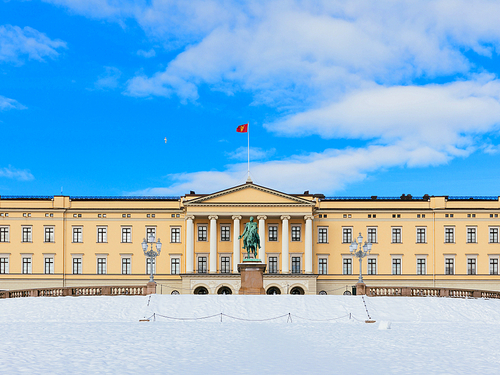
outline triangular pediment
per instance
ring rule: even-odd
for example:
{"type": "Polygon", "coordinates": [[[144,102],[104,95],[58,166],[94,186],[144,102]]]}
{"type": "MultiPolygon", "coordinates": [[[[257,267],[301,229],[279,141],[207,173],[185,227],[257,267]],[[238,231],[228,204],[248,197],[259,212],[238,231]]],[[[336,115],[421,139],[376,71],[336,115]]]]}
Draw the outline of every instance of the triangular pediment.
{"type": "Polygon", "coordinates": [[[291,205],[311,206],[315,204],[314,200],[310,200],[287,194],[251,183],[238,186],[218,192],[189,200],[184,201],[185,206],[216,205],[243,205],[282,205],[286,206],[291,205]]]}

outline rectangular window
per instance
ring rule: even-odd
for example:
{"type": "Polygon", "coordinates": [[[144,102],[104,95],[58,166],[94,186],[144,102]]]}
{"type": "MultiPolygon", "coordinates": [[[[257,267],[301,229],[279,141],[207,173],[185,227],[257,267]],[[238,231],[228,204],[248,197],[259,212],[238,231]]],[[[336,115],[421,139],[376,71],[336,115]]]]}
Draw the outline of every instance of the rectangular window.
{"type": "Polygon", "coordinates": [[[476,275],[476,259],[474,258],[467,258],[467,274],[470,275],[476,275]]]}
{"type": "Polygon", "coordinates": [[[268,229],[268,235],[269,241],[278,241],[278,227],[276,226],[269,226],[268,229]]]}
{"type": "Polygon", "coordinates": [[[30,257],[23,257],[22,260],[22,273],[25,274],[31,274],[32,272],[32,258],[30,257]]]}
{"type": "Polygon", "coordinates": [[[7,257],[0,257],[0,274],[8,274],[9,272],[9,258],[7,257]]]}
{"type": "MultiPolygon", "coordinates": [[[[203,256],[199,256],[201,257],[198,257],[198,273],[207,273],[207,257],[203,256]]],[[[205,228],[206,230],[206,227],[205,228]]]]}
{"type": "Polygon", "coordinates": [[[377,228],[368,228],[367,231],[367,242],[372,243],[377,243],[377,228]]]}
{"type": "Polygon", "coordinates": [[[424,258],[417,258],[417,275],[425,275],[426,273],[426,259],[424,258]]]}
{"type": "Polygon", "coordinates": [[[321,274],[325,275],[328,273],[327,266],[327,258],[319,258],[318,273],[321,274]]]}
{"type": "Polygon", "coordinates": [[[328,228],[326,227],[319,227],[318,230],[318,243],[328,243],[328,228]]]}
{"type": "Polygon", "coordinates": [[[54,228],[52,227],[45,227],[44,230],[44,242],[54,242],[54,228]]]}
{"type": "Polygon", "coordinates": [[[298,274],[296,273],[301,273],[301,261],[300,257],[292,257],[292,273],[298,274]]]}
{"type": "Polygon", "coordinates": [[[468,227],[467,230],[467,243],[476,243],[476,227],[468,227]]]}
{"type": "Polygon", "coordinates": [[[291,229],[291,241],[301,241],[301,227],[299,226],[292,226],[291,229]]]}
{"type": "Polygon", "coordinates": [[[105,258],[97,258],[97,274],[106,274],[106,264],[107,259],[105,258]]]}
{"type": "Polygon", "coordinates": [[[9,242],[9,227],[3,226],[5,227],[0,227],[0,242],[9,242]]]}
{"type": "MultiPolygon", "coordinates": [[[[149,275],[150,275],[151,270],[150,265],[151,267],[151,258],[147,257],[149,258],[146,258],[146,274],[149,275]]],[[[153,274],[156,274],[155,259],[153,259],[153,274]]]]}
{"type": "Polygon", "coordinates": [[[180,259],[178,258],[171,258],[171,274],[180,274],[180,259]]]}
{"type": "Polygon", "coordinates": [[[401,237],[402,229],[400,228],[392,228],[392,243],[402,243],[402,235],[401,237]]]}
{"type": "Polygon", "coordinates": [[[207,241],[207,226],[205,225],[199,225],[198,228],[198,241],[207,241]]]}
{"type": "Polygon", "coordinates": [[[392,274],[395,275],[401,275],[402,265],[402,259],[400,258],[393,258],[392,261],[392,274]]]}
{"type": "Polygon", "coordinates": [[[126,275],[130,275],[131,273],[131,258],[125,257],[123,257],[122,260],[122,274],[126,275]]]}
{"type": "Polygon", "coordinates": [[[224,226],[221,226],[221,241],[230,241],[230,226],[226,225],[222,225],[224,226]]]}
{"type": "Polygon", "coordinates": [[[22,242],[32,242],[32,227],[30,226],[28,227],[22,227],[22,242]]]}
{"type": "Polygon", "coordinates": [[[181,228],[179,227],[172,227],[171,230],[171,243],[180,243],[181,241],[181,228]]]}
{"type": "Polygon", "coordinates": [[[454,273],[454,259],[452,258],[445,258],[445,275],[453,275],[454,273]]]}
{"type": "Polygon", "coordinates": [[[106,243],[107,241],[107,227],[98,227],[97,230],[97,242],[100,243],[106,243]]]}
{"type": "Polygon", "coordinates": [[[231,272],[230,263],[230,257],[226,256],[224,256],[219,259],[221,259],[221,263],[220,272],[223,273],[229,273],[231,272]]]}
{"type": "Polygon", "coordinates": [[[426,243],[426,228],[416,228],[416,243],[426,243]]]}
{"type": "Polygon", "coordinates": [[[446,229],[445,227],[445,243],[453,243],[455,242],[454,235],[455,228],[451,227],[447,227],[446,229]]]}
{"type": "Polygon", "coordinates": [[[490,258],[490,275],[498,275],[498,259],[496,258],[490,258]]]}
{"type": "Polygon", "coordinates": [[[73,242],[76,243],[82,243],[83,241],[82,232],[82,228],[80,227],[73,227],[73,242]]]}
{"type": "Polygon", "coordinates": [[[376,275],[377,273],[377,262],[376,258],[369,258],[367,261],[368,266],[367,273],[369,275],[376,275]]]}
{"type": "Polygon", "coordinates": [[[146,236],[147,242],[155,242],[156,238],[156,227],[146,227],[146,236]]]}
{"type": "Polygon", "coordinates": [[[132,228],[128,227],[122,227],[122,243],[130,243],[132,242],[131,237],[131,232],[132,228]]]}
{"type": "Polygon", "coordinates": [[[278,273],[278,257],[272,256],[268,258],[269,264],[268,272],[274,274],[278,273]]]}
{"type": "Polygon", "coordinates": [[[352,259],[348,258],[344,258],[343,261],[343,274],[346,275],[351,275],[352,273],[352,259]]]}
{"type": "Polygon", "coordinates": [[[44,273],[47,274],[53,274],[54,272],[54,258],[50,257],[45,257],[44,260],[44,273]]]}
{"type": "Polygon", "coordinates": [[[342,233],[342,242],[345,243],[351,243],[352,241],[352,228],[343,228],[342,233]]]}
{"type": "Polygon", "coordinates": [[[82,274],[82,258],[76,257],[74,258],[73,259],[73,274],[82,274]]]}
{"type": "Polygon", "coordinates": [[[489,229],[489,242],[492,243],[497,243],[499,242],[498,237],[499,230],[496,226],[495,228],[491,227],[489,229]]]}

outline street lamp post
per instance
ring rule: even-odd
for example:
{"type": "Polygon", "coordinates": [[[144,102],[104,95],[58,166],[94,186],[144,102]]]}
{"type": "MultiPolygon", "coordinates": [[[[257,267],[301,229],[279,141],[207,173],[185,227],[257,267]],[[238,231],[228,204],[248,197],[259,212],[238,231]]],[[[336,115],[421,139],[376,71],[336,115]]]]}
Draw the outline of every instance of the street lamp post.
{"type": "Polygon", "coordinates": [[[361,234],[360,232],[357,238],[357,242],[353,241],[350,246],[350,253],[354,256],[358,258],[359,258],[359,276],[358,283],[363,283],[362,272],[362,259],[368,255],[369,255],[372,247],[372,243],[366,242],[365,242],[363,246],[363,238],[361,234]]]}
{"type": "Polygon", "coordinates": [[[155,237],[152,233],[149,237],[149,241],[151,244],[151,248],[148,252],[148,244],[144,238],[142,243],[141,243],[144,254],[147,258],[148,256],[150,260],[150,283],[154,283],[153,269],[153,265],[156,264],[155,259],[156,257],[160,255],[161,251],[162,243],[161,244],[159,237],[157,242],[155,244],[155,237]],[[153,244],[157,245],[156,246],[156,252],[153,248],[153,244]]]}

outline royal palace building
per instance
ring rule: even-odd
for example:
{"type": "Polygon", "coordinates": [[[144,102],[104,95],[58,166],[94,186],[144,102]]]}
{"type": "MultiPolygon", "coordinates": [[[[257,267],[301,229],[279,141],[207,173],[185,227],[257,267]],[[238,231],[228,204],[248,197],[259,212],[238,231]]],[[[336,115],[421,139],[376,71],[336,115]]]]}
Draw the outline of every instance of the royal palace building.
{"type": "Polygon", "coordinates": [[[237,266],[246,254],[238,237],[252,216],[258,224],[261,246],[258,256],[267,266],[264,276],[264,287],[268,293],[291,294],[342,294],[357,282],[360,262],[350,254],[349,247],[359,234],[373,246],[370,255],[363,259],[362,271],[364,280],[369,286],[398,286],[445,287],[490,290],[500,290],[499,261],[500,201],[498,197],[402,196],[397,198],[365,197],[326,197],[321,194],[287,194],[248,182],[242,185],[210,194],[191,193],[181,197],[88,197],[54,196],[34,197],[0,196],[0,290],[68,286],[127,285],[145,285],[149,279],[150,265],[143,252],[142,241],[153,236],[162,243],[161,253],[153,266],[158,293],[230,293],[237,294],[240,287],[240,277],[237,266]]]}

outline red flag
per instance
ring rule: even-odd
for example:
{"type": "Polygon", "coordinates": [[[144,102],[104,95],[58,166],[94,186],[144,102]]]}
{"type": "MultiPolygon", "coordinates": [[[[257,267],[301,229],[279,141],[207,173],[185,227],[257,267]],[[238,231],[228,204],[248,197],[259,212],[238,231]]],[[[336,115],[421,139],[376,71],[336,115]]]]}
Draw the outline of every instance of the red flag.
{"type": "Polygon", "coordinates": [[[236,130],[236,131],[240,133],[247,133],[248,131],[248,123],[241,125],[239,125],[236,130]]]}

